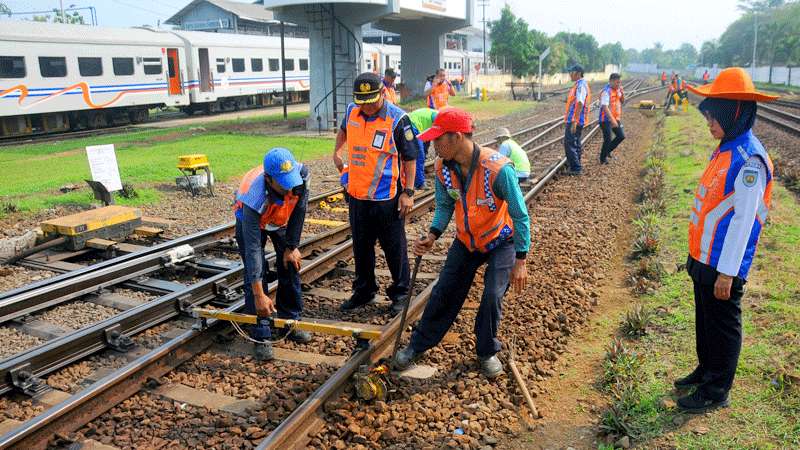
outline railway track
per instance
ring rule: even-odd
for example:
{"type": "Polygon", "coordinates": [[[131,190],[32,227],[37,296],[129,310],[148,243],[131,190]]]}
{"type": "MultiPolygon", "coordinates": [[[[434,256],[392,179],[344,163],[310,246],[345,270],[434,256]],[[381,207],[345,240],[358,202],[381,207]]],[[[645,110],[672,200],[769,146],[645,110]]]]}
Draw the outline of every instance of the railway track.
{"type": "Polygon", "coordinates": [[[763,120],[785,131],[787,131],[800,136],[800,115],[770,106],[772,104],[759,104],[758,109],[757,116],[763,120]]]}
{"type": "MultiPolygon", "coordinates": [[[[243,302],[231,294],[241,285],[241,267],[237,266],[216,274],[179,292],[169,293],[140,307],[135,308],[32,350],[0,362],[1,392],[13,390],[37,394],[38,379],[68,364],[105,348],[125,349],[125,339],[153,326],[181,316],[186,318],[195,305],[208,304],[231,311],[242,308],[243,302]]],[[[138,391],[152,379],[157,379],[187,360],[209,348],[217,337],[229,334],[223,324],[210,320],[207,328],[185,330],[142,355],[132,356],[126,365],[100,379],[0,438],[0,447],[40,448],[46,446],[55,434],[72,432],[138,391]]],[[[381,337],[351,357],[263,441],[260,448],[291,448],[319,423],[325,400],[340,390],[358,367],[369,361],[376,361],[390,350],[388,344],[398,331],[399,324],[396,318],[380,324],[381,337]]],[[[526,201],[530,202],[566,163],[556,145],[562,137],[549,138],[561,128],[561,118],[554,119],[518,132],[518,138],[531,156],[534,173],[539,174],[527,185],[526,201]]],[[[301,275],[304,283],[311,284],[322,279],[349,257],[352,243],[347,237],[348,227],[343,225],[303,241],[301,248],[306,260],[301,275]]],[[[135,264],[134,261],[155,260],[160,253],[175,247],[165,244],[160,248],[149,249],[138,255],[127,255],[114,262],[110,261],[88,268],[58,276],[59,280],[37,283],[38,287],[21,288],[16,295],[26,294],[30,298],[36,289],[54,290],[56,286],[100,276],[103,271],[116,271],[119,264],[135,264]]],[[[431,269],[440,257],[428,261],[427,286],[413,299],[409,313],[410,320],[415,320],[421,313],[436,278],[431,269]]],[[[418,197],[412,216],[417,219],[428,213],[433,205],[433,196],[429,192],[418,197]]],[[[230,231],[230,224],[185,240],[193,242],[209,242],[230,231]]],[[[593,123],[588,125],[584,143],[596,134],[598,127],[593,123]]],[[[330,191],[314,197],[322,199],[338,192],[330,191]]],[[[651,91],[643,88],[638,93],[630,92],[629,98],[651,91]]],[[[311,304],[309,310],[321,312],[324,308],[311,304]]],[[[641,87],[641,82],[629,87],[631,91],[641,87]]],[[[0,305],[11,296],[0,297],[0,305]]],[[[272,283],[269,290],[274,291],[276,284],[272,283]]],[[[367,328],[375,324],[360,324],[367,328]]]]}

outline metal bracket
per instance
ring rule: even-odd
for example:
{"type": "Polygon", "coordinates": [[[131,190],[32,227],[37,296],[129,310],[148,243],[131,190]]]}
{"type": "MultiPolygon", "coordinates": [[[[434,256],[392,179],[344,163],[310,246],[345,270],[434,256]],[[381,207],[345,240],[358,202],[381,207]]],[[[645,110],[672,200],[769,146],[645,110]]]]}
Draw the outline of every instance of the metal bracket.
{"type": "Polygon", "coordinates": [[[109,347],[120,352],[126,352],[134,347],[134,343],[129,337],[122,333],[120,324],[117,324],[104,330],[105,339],[109,347]]]}
{"type": "Polygon", "coordinates": [[[235,290],[230,288],[225,280],[219,280],[214,283],[213,287],[213,291],[215,295],[217,300],[227,303],[231,303],[238,298],[237,297],[235,290]]]}
{"type": "Polygon", "coordinates": [[[195,253],[194,248],[187,244],[186,244],[176,247],[169,251],[161,257],[162,263],[165,267],[170,267],[191,259],[195,257],[195,253]]]}
{"type": "Polygon", "coordinates": [[[192,315],[193,311],[193,306],[191,301],[192,295],[186,294],[176,298],[176,307],[179,312],[189,315],[192,315]]]}
{"type": "Polygon", "coordinates": [[[50,390],[50,387],[41,379],[33,375],[30,371],[30,362],[10,370],[11,380],[13,385],[27,395],[33,397],[40,395],[50,390]]]}
{"type": "Polygon", "coordinates": [[[370,340],[362,337],[354,336],[356,341],[356,345],[354,349],[353,350],[353,354],[357,353],[360,351],[365,350],[369,347],[370,343],[370,340]]]}

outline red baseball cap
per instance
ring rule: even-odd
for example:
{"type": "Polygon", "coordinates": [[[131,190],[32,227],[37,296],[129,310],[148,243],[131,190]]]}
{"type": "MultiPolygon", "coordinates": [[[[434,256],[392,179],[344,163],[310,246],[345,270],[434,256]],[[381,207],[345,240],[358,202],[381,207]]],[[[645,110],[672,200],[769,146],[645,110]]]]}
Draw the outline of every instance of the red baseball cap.
{"type": "Polygon", "coordinates": [[[431,141],[448,132],[453,132],[472,133],[474,129],[472,117],[467,112],[457,108],[449,107],[439,111],[431,127],[427,130],[419,135],[418,138],[423,141],[431,141]]]}

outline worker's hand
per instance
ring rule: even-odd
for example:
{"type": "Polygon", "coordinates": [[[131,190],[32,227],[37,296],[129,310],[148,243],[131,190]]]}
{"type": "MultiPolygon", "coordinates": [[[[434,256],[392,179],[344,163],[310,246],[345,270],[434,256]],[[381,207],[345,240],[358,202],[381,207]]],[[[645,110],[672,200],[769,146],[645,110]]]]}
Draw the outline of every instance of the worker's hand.
{"type": "Polygon", "coordinates": [[[283,264],[286,269],[290,265],[295,268],[296,271],[299,271],[301,267],[301,261],[302,257],[300,251],[296,248],[292,250],[288,249],[284,250],[283,259],[283,264]]]}
{"type": "Polygon", "coordinates": [[[422,256],[429,252],[433,247],[436,237],[432,233],[428,233],[426,236],[421,238],[414,242],[413,251],[416,256],[422,256]]]}
{"type": "Polygon", "coordinates": [[[403,218],[408,214],[409,214],[413,206],[414,202],[413,198],[402,192],[399,197],[398,205],[398,209],[400,217],[403,218]]]}
{"type": "Polygon", "coordinates": [[[714,285],[714,296],[719,300],[729,300],[732,286],[733,277],[720,273],[719,273],[717,277],[716,281],[714,285]]]}
{"type": "Polygon", "coordinates": [[[613,128],[618,128],[619,126],[619,124],[612,116],[610,120],[611,126],[613,128]]]}
{"type": "Polygon", "coordinates": [[[339,173],[340,172],[341,173],[344,167],[344,163],[343,159],[339,154],[337,151],[333,156],[333,160],[336,167],[339,173]]]}
{"type": "Polygon", "coordinates": [[[277,311],[276,310],[275,305],[272,299],[268,296],[264,294],[255,294],[255,304],[256,312],[259,317],[268,317],[277,311]]]}
{"type": "Polygon", "coordinates": [[[577,122],[571,122],[571,133],[574,135],[576,133],[577,129],[577,122]]]}
{"type": "Polygon", "coordinates": [[[514,292],[518,294],[522,293],[526,289],[528,276],[527,271],[526,261],[523,259],[516,259],[515,264],[512,270],[510,284],[514,292]]]}

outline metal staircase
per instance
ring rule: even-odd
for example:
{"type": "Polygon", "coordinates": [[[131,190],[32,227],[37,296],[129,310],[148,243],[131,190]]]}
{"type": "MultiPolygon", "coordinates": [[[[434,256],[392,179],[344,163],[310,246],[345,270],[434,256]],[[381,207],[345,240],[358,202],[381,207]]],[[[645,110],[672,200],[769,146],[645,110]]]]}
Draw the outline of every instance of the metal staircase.
{"type": "Polygon", "coordinates": [[[360,70],[362,55],[362,47],[360,42],[352,31],[336,17],[334,4],[317,3],[305,5],[305,12],[308,19],[310,28],[321,31],[323,41],[330,49],[327,60],[321,61],[312,61],[312,65],[323,64],[331,71],[333,84],[324,86],[326,94],[314,107],[314,114],[318,123],[319,130],[337,127],[348,105],[352,100],[352,88],[354,80],[360,70]],[[328,118],[328,123],[323,125],[323,116],[328,118]]]}

